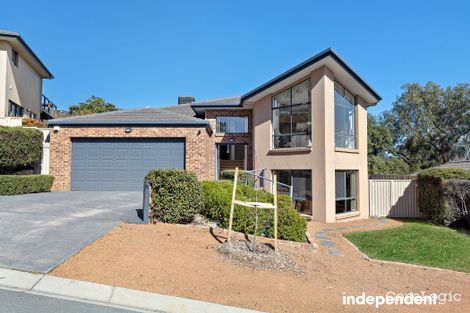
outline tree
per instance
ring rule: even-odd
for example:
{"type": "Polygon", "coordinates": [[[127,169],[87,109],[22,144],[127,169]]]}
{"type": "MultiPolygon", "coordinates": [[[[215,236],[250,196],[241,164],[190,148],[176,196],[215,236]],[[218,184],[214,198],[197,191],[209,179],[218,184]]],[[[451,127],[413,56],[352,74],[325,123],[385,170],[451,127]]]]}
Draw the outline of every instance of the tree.
{"type": "Polygon", "coordinates": [[[410,167],[400,158],[393,156],[392,152],[393,148],[393,137],[390,130],[385,125],[380,117],[369,115],[368,118],[368,162],[369,174],[385,174],[404,175],[410,173],[410,167]]]}
{"type": "Polygon", "coordinates": [[[416,83],[407,84],[402,87],[403,92],[393,104],[393,108],[384,114],[384,123],[391,132],[393,139],[392,153],[402,159],[411,167],[426,168],[437,164],[444,163],[456,158],[463,157],[469,153],[470,141],[470,89],[469,84],[461,84],[443,89],[438,85],[429,81],[424,87],[416,83]]]}
{"type": "Polygon", "coordinates": [[[71,105],[69,108],[69,114],[74,115],[78,115],[91,114],[100,113],[119,110],[115,105],[107,102],[103,98],[99,97],[92,96],[86,100],[76,105],[71,105]]]}

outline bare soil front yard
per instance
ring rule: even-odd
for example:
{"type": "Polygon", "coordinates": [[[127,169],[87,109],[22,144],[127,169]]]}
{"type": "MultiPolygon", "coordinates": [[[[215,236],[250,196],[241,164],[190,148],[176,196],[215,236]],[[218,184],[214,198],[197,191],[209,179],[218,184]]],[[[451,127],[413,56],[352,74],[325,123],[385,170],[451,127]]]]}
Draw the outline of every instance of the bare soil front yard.
{"type": "MultiPolygon", "coordinates": [[[[361,295],[362,291],[369,295],[384,295],[390,291],[397,293],[440,293],[459,292],[462,296],[462,301],[432,306],[382,306],[380,312],[465,312],[470,305],[470,278],[469,274],[368,261],[348,242],[337,232],[330,232],[328,236],[343,256],[329,255],[327,247],[320,246],[317,252],[302,248],[281,245],[281,249],[290,255],[302,269],[303,273],[254,269],[238,265],[222,257],[217,250],[220,241],[225,241],[225,236],[220,229],[215,229],[213,235],[208,228],[163,224],[150,225],[123,225],[116,228],[54,270],[51,274],[59,276],[143,290],[270,312],[376,312],[375,308],[363,305],[347,306],[342,304],[342,295],[361,295]]],[[[308,226],[311,232],[320,226],[312,223],[308,226]]],[[[394,226],[392,221],[385,227],[394,226]]],[[[362,220],[359,225],[368,224],[362,220]]]]}

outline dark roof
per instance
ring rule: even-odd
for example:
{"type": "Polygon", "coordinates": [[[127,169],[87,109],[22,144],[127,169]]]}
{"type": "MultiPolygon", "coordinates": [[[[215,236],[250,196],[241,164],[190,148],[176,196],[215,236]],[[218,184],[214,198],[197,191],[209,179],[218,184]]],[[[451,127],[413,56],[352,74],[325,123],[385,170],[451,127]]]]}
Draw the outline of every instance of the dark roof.
{"type": "Polygon", "coordinates": [[[446,163],[439,165],[435,166],[435,168],[445,168],[464,169],[469,169],[470,171],[470,160],[457,160],[455,161],[450,161],[446,163]]]}
{"type": "Polygon", "coordinates": [[[16,38],[39,64],[47,73],[49,77],[47,78],[51,79],[55,77],[52,74],[42,62],[39,58],[27,44],[20,35],[19,33],[12,32],[5,30],[1,30],[0,28],[0,37],[7,37],[16,38]]]}
{"type": "Polygon", "coordinates": [[[195,111],[197,115],[201,115],[204,114],[206,108],[230,108],[241,107],[241,97],[237,96],[234,97],[229,97],[213,99],[198,101],[192,102],[191,104],[191,108],[195,111]]]}
{"type": "Polygon", "coordinates": [[[111,112],[74,116],[67,118],[48,120],[48,126],[62,125],[66,126],[81,125],[143,125],[174,126],[178,125],[183,126],[207,126],[211,125],[208,121],[190,116],[189,115],[176,112],[167,109],[153,108],[143,108],[139,109],[121,110],[111,112]]]}
{"type": "Polygon", "coordinates": [[[159,107],[159,109],[180,114],[185,115],[192,117],[195,117],[196,115],[194,111],[191,107],[191,103],[187,103],[185,104],[173,105],[171,106],[159,107]]]}
{"type": "Polygon", "coordinates": [[[264,84],[256,88],[241,96],[241,102],[243,102],[247,99],[252,97],[284,80],[285,79],[295,74],[329,56],[333,58],[337,63],[353,77],[369,92],[379,101],[382,100],[381,96],[370,86],[354,71],[351,68],[343,59],[339,57],[337,53],[333,49],[329,48],[317,54],[298,65],[292,68],[281,74],[264,84]]]}

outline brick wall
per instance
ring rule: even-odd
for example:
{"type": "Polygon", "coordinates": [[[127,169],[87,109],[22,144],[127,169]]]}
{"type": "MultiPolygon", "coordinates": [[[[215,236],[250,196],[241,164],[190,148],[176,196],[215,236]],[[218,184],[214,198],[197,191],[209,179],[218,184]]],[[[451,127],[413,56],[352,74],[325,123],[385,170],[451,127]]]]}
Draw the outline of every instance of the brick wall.
{"type": "Polygon", "coordinates": [[[69,191],[71,182],[71,162],[72,138],[79,138],[93,137],[106,138],[144,138],[148,137],[157,138],[185,138],[186,142],[186,169],[195,173],[200,180],[212,180],[214,177],[214,144],[211,139],[211,135],[205,127],[133,127],[133,131],[127,135],[125,132],[125,127],[61,127],[58,132],[51,131],[50,140],[50,173],[56,178],[53,187],[53,191],[69,191]]]}
{"type": "Polygon", "coordinates": [[[218,144],[247,144],[247,164],[248,170],[253,169],[253,128],[252,109],[205,109],[205,119],[210,121],[212,129],[213,129],[215,133],[216,127],[216,116],[244,116],[248,117],[248,134],[220,134],[214,133],[212,138],[213,145],[218,144]]]}

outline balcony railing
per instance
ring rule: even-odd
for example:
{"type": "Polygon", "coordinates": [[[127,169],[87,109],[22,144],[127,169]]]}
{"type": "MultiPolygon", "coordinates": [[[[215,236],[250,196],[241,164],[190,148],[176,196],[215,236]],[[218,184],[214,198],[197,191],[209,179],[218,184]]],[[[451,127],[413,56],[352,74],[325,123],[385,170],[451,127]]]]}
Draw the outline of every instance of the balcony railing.
{"type": "Polygon", "coordinates": [[[57,110],[57,106],[48,98],[42,94],[41,101],[42,112],[48,115],[49,115],[50,118],[54,118],[55,114],[57,110]]]}

